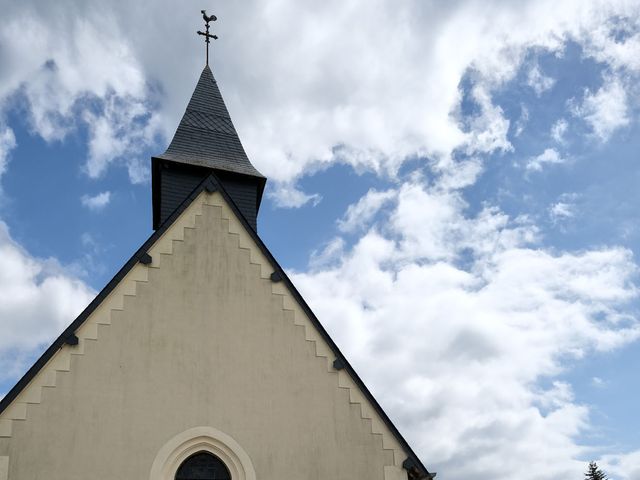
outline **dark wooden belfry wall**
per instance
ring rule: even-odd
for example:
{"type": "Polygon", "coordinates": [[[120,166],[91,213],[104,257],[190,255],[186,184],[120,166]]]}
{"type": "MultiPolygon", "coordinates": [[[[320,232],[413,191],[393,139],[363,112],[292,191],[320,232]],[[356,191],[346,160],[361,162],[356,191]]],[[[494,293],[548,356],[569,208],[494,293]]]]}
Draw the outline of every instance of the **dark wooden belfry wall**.
{"type": "MultiPolygon", "coordinates": [[[[158,229],[202,181],[211,173],[213,169],[160,160],[153,158],[153,228],[158,229]]],[[[259,188],[258,182],[246,176],[229,172],[219,171],[215,173],[219,179],[221,184],[234,202],[249,224],[257,231],[257,217],[259,204],[258,200],[259,188]]]]}

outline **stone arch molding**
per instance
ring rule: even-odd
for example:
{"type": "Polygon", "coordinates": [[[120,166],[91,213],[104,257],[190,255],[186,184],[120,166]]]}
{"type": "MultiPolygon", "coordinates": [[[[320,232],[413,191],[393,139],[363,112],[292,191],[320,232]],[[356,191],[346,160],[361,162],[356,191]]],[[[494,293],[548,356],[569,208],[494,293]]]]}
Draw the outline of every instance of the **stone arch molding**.
{"type": "Polygon", "coordinates": [[[189,429],[177,435],[167,442],[159,451],[152,465],[150,476],[150,480],[174,480],[176,471],[183,461],[197,452],[205,451],[217,456],[226,464],[233,480],[256,480],[256,474],[250,458],[244,449],[230,436],[212,427],[206,427],[202,426],[189,429]]]}

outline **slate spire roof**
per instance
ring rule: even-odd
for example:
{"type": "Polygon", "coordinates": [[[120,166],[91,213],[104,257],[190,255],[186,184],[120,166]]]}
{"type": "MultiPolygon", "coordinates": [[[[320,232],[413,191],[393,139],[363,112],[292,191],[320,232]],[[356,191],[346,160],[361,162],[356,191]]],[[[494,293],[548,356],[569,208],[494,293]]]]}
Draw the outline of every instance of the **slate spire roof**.
{"type": "Polygon", "coordinates": [[[203,70],[184,114],[169,146],[163,154],[152,157],[152,176],[153,228],[157,229],[205,177],[214,172],[223,184],[232,199],[253,228],[257,230],[257,217],[267,179],[251,163],[241,143],[211,69],[206,65],[203,70]]]}
{"type": "Polygon", "coordinates": [[[167,150],[156,158],[170,161],[256,177],[260,179],[266,179],[250,162],[241,143],[212,72],[207,64],[203,69],[196,87],[176,132],[167,150]]]}

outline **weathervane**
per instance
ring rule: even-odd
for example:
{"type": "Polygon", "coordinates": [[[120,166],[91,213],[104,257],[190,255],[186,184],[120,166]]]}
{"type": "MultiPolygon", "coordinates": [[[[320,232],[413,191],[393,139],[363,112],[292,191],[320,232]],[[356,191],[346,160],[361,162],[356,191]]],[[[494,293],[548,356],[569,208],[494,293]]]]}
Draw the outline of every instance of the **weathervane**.
{"type": "Polygon", "coordinates": [[[206,65],[209,65],[209,47],[210,39],[212,38],[215,40],[219,38],[217,36],[209,33],[209,29],[210,27],[209,22],[218,20],[215,15],[207,16],[206,10],[201,10],[202,15],[205,22],[206,32],[198,31],[197,30],[197,34],[205,36],[206,48],[206,65]]]}

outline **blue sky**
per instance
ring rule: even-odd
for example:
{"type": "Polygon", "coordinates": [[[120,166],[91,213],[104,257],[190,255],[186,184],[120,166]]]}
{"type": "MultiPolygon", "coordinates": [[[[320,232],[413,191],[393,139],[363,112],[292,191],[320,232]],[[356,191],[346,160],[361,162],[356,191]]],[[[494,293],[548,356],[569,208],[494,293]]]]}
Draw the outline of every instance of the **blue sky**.
{"type": "MultiPolygon", "coordinates": [[[[640,479],[640,423],[638,419],[640,343],[638,258],[640,254],[639,144],[640,4],[633,2],[452,2],[442,5],[411,2],[396,7],[390,2],[327,2],[322,7],[284,1],[257,8],[217,5],[219,41],[214,46],[214,72],[250,159],[269,179],[258,223],[260,234],[428,466],[446,478],[579,478],[587,460],[597,459],[614,479],[640,479]],[[375,366],[395,365],[405,376],[375,366]]],[[[123,2],[80,7],[70,0],[52,6],[6,4],[0,26],[0,223],[0,362],[0,394],[8,390],[38,354],[110,278],[151,233],[150,157],[166,149],[202,67],[202,47],[192,31],[200,27],[199,5],[153,5],[154,26],[167,34],[154,43],[140,26],[146,13],[123,2]],[[43,33],[30,44],[14,34],[32,29],[43,33]]]]}

